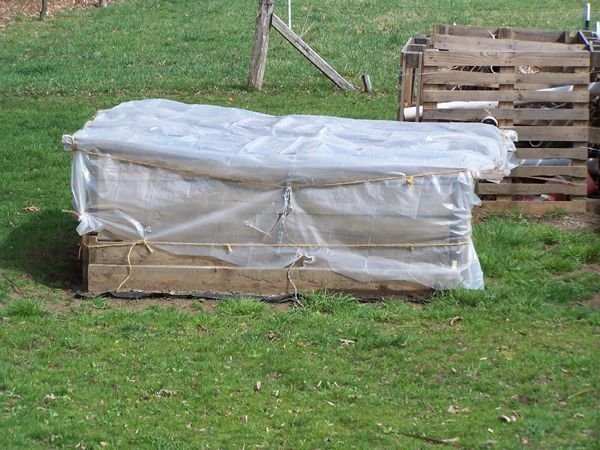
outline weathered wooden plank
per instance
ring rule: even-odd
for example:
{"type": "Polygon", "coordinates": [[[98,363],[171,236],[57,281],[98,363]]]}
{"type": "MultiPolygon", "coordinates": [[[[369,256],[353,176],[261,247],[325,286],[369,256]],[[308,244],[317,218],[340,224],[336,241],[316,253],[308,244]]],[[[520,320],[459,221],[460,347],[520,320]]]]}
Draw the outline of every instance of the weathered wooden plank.
{"type": "Polygon", "coordinates": [[[513,28],[513,38],[517,40],[544,42],[552,43],[553,42],[557,43],[561,42],[566,43],[576,43],[575,34],[568,31],[554,30],[543,30],[524,28],[513,28]]]}
{"type": "Polygon", "coordinates": [[[415,38],[410,38],[403,47],[401,51],[401,59],[404,65],[408,67],[415,68],[418,66],[419,60],[419,56],[426,48],[426,46],[422,44],[415,44],[415,38]]]}
{"type": "Polygon", "coordinates": [[[497,32],[497,28],[493,28],[472,26],[451,25],[443,24],[434,24],[432,28],[432,36],[439,35],[452,35],[468,37],[480,37],[484,38],[486,37],[491,39],[497,32]]]}
{"type": "Polygon", "coordinates": [[[341,89],[356,90],[356,87],[345,79],[336,71],[295,33],[274,13],[271,20],[272,27],[281,34],[280,35],[290,43],[319,70],[341,89]]]}
{"type": "MultiPolygon", "coordinates": [[[[306,291],[326,289],[335,291],[342,290],[360,294],[385,295],[426,289],[422,285],[404,281],[384,281],[360,282],[328,270],[300,268],[286,269],[268,269],[204,266],[185,266],[173,265],[157,266],[137,265],[132,268],[130,277],[121,290],[138,290],[148,292],[171,293],[183,294],[188,293],[209,292],[227,294],[281,295],[294,292],[294,286],[289,279],[291,278],[297,289],[306,291]]],[[[115,291],[130,271],[126,265],[113,265],[91,264],[88,269],[88,291],[93,292],[115,291]]]]}
{"type": "Polygon", "coordinates": [[[587,212],[598,214],[600,214],[600,198],[588,198],[586,199],[587,207],[587,212]]]}
{"type": "Polygon", "coordinates": [[[422,53],[416,52],[407,52],[402,54],[402,56],[406,62],[407,66],[408,67],[415,68],[418,66],[419,62],[419,58],[422,53]]]}
{"type": "MultiPolygon", "coordinates": [[[[562,43],[567,42],[576,42],[576,36],[564,31],[558,30],[551,30],[527,28],[509,28],[512,33],[512,38],[516,40],[525,40],[541,42],[558,42],[562,43]]],[[[501,38],[499,31],[506,28],[481,27],[457,25],[433,25],[433,34],[445,34],[459,36],[466,36],[487,38],[492,39],[497,37],[501,38]]]]}
{"type": "Polygon", "coordinates": [[[514,130],[518,133],[519,140],[524,141],[547,141],[570,142],[582,142],[587,141],[588,131],[588,127],[582,126],[514,126],[510,128],[514,130]]]}
{"type": "Polygon", "coordinates": [[[596,144],[600,144],[600,127],[590,127],[589,130],[589,135],[588,139],[590,143],[596,144]]]}
{"type": "Polygon", "coordinates": [[[256,19],[256,25],[253,44],[250,67],[250,72],[248,82],[248,86],[259,90],[262,88],[268,50],[271,22],[274,6],[274,0],[259,0],[259,7],[256,19]]]}
{"type": "MultiPolygon", "coordinates": [[[[570,123],[575,127],[585,128],[587,132],[583,135],[579,141],[572,142],[573,147],[579,147],[588,145],[589,137],[589,123],[587,119],[585,120],[575,120],[570,123]]],[[[577,103],[573,104],[573,110],[585,110],[589,111],[591,106],[589,102],[585,103],[577,103]]],[[[589,90],[588,86],[584,85],[573,85],[573,92],[587,92],[589,96],[589,90]]],[[[589,74],[589,68],[582,68],[580,67],[573,70],[577,73],[589,74]]],[[[577,161],[574,165],[581,165],[577,161]]],[[[584,166],[587,167],[587,164],[584,166]]]]}
{"type": "MultiPolygon", "coordinates": [[[[425,118],[425,110],[437,110],[437,100],[432,101],[427,99],[424,95],[426,88],[430,92],[434,93],[437,92],[441,92],[442,87],[437,85],[425,86],[423,83],[423,77],[420,77],[421,82],[419,92],[420,90],[420,99],[423,104],[423,113],[425,118]]],[[[437,67],[427,66],[424,65],[423,68],[422,73],[431,73],[436,72],[439,70],[437,67]]],[[[416,114],[416,118],[420,118],[420,114],[416,114]]]]}
{"type": "Polygon", "coordinates": [[[516,177],[526,177],[549,176],[565,176],[586,177],[587,173],[587,168],[584,166],[524,166],[520,167],[517,167],[512,170],[510,175],[516,177]]]}
{"type": "Polygon", "coordinates": [[[98,239],[96,234],[88,234],[87,239],[83,242],[86,246],[86,259],[88,263],[96,263],[96,250],[95,246],[97,245],[98,239]]]}
{"type": "Polygon", "coordinates": [[[402,54],[401,61],[401,69],[399,79],[400,89],[398,95],[398,107],[397,120],[404,120],[404,111],[405,107],[412,106],[412,88],[414,80],[414,67],[408,67],[406,58],[402,54]]]}
{"type": "Polygon", "coordinates": [[[425,119],[430,120],[471,121],[480,121],[486,117],[491,116],[497,119],[512,119],[516,123],[521,121],[544,120],[586,120],[589,116],[589,111],[568,109],[537,109],[533,108],[499,109],[495,108],[485,109],[448,109],[428,110],[425,119]]]}
{"type": "Polygon", "coordinates": [[[561,158],[585,161],[587,158],[588,150],[584,147],[577,148],[517,148],[516,157],[520,159],[550,159],[561,158]]]}
{"type": "Polygon", "coordinates": [[[422,110],[422,103],[423,81],[421,75],[423,71],[423,53],[419,53],[418,64],[417,69],[418,73],[418,77],[415,78],[414,83],[416,86],[416,93],[414,94],[415,100],[415,109],[417,113],[415,116],[415,122],[421,122],[422,118],[421,114],[418,113],[420,111],[422,110]]]}
{"type": "Polygon", "coordinates": [[[431,73],[425,73],[422,75],[424,84],[447,84],[454,85],[458,84],[462,85],[488,87],[495,87],[499,84],[504,84],[508,83],[525,85],[532,84],[538,84],[552,86],[556,86],[578,84],[583,84],[587,85],[589,81],[589,75],[578,73],[542,72],[528,74],[514,73],[497,73],[475,72],[447,69],[431,73]]]}
{"type": "MultiPolygon", "coordinates": [[[[515,67],[511,66],[503,66],[499,68],[499,73],[504,74],[513,75],[517,72],[515,67]]],[[[514,83],[503,83],[499,84],[499,90],[503,92],[514,92],[514,83]]],[[[513,118],[499,119],[497,124],[501,127],[513,127],[513,118]]],[[[514,109],[514,102],[510,101],[498,101],[498,108],[503,109],[514,109]]],[[[512,38],[512,30],[504,28],[498,30],[498,37],[507,38],[512,38]]],[[[501,195],[497,195],[497,200],[509,199],[508,198],[501,195]]]]}
{"type": "Polygon", "coordinates": [[[371,93],[372,91],[372,85],[370,77],[368,74],[364,74],[361,76],[362,82],[363,80],[364,91],[368,93],[371,93]]]}
{"type": "Polygon", "coordinates": [[[571,44],[548,42],[539,42],[527,40],[509,39],[492,39],[489,35],[485,37],[455,36],[453,35],[434,35],[431,37],[434,48],[453,51],[525,51],[529,52],[542,51],[546,52],[561,51],[565,51],[569,52],[576,51],[581,51],[586,49],[585,45],[579,44],[571,44]]]}
{"type": "Polygon", "coordinates": [[[414,43],[420,45],[431,45],[431,41],[430,39],[427,35],[423,34],[416,34],[414,37],[414,43]]]}
{"type": "Polygon", "coordinates": [[[99,264],[108,264],[127,265],[127,257],[135,265],[172,265],[195,266],[233,266],[222,260],[208,256],[177,254],[162,250],[155,245],[151,245],[152,253],[143,245],[127,246],[110,246],[115,243],[104,243],[100,242],[100,244],[109,245],[106,247],[95,248],[96,256],[94,263],[99,264]]]}
{"type": "Polygon", "coordinates": [[[89,233],[82,236],[80,242],[80,258],[82,270],[82,279],[84,284],[83,288],[87,290],[88,270],[88,265],[90,262],[88,245],[90,241],[90,235],[89,233]]]}
{"type": "Polygon", "coordinates": [[[581,213],[586,212],[587,202],[584,200],[574,200],[570,201],[487,201],[482,201],[481,212],[500,212],[514,210],[521,210],[528,214],[542,214],[553,211],[560,210],[573,213],[581,213]]]}
{"type": "Polygon", "coordinates": [[[586,195],[586,185],[582,183],[573,184],[555,183],[529,184],[530,183],[477,183],[477,193],[481,195],[530,195],[553,194],[586,195]]]}
{"type": "Polygon", "coordinates": [[[589,92],[564,92],[532,91],[518,91],[514,90],[500,91],[482,90],[436,91],[430,90],[436,85],[424,86],[423,97],[423,101],[430,102],[473,101],[503,101],[538,102],[567,103],[576,102],[585,103],[589,101],[589,92]]]}
{"type": "Polygon", "coordinates": [[[588,51],[558,52],[503,52],[497,51],[483,52],[472,52],[464,51],[460,52],[448,51],[426,50],[424,53],[424,64],[438,66],[517,66],[524,65],[546,67],[589,67],[590,61],[590,55],[588,51]]]}

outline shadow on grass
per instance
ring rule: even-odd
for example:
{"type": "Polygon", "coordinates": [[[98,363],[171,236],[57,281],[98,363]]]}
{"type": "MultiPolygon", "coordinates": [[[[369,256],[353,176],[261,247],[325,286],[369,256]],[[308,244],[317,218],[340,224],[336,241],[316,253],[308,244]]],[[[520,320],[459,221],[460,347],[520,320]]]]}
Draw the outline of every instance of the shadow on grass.
{"type": "Polygon", "coordinates": [[[9,232],[7,237],[0,245],[0,265],[5,268],[26,274],[35,282],[45,285],[51,288],[70,289],[78,289],[82,284],[81,267],[78,257],[78,249],[79,239],[75,230],[76,222],[70,215],[57,210],[41,210],[43,211],[28,214],[23,221],[9,232]]]}

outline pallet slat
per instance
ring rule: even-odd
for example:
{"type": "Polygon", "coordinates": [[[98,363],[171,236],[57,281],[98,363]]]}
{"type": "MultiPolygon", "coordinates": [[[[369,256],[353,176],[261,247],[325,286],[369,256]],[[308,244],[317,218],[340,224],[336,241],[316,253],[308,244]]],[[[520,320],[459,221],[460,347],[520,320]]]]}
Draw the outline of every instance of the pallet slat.
{"type": "Polygon", "coordinates": [[[484,27],[456,25],[437,24],[433,26],[433,34],[443,34],[467,37],[467,36],[476,37],[481,37],[490,39],[499,38],[500,30],[510,30],[513,39],[526,41],[545,42],[576,42],[576,33],[567,31],[522,28],[510,27],[505,28],[491,27],[484,27]]]}
{"type": "Polygon", "coordinates": [[[572,184],[550,183],[543,184],[515,183],[501,183],[497,184],[485,183],[479,183],[477,186],[477,193],[480,195],[534,195],[551,194],[586,195],[586,184],[572,184]]]}
{"type": "Polygon", "coordinates": [[[584,147],[572,148],[549,148],[544,147],[540,148],[517,148],[516,155],[517,159],[549,159],[564,158],[574,160],[579,160],[583,161],[587,160],[588,149],[584,147]]]}
{"type": "Polygon", "coordinates": [[[513,66],[568,67],[589,67],[590,61],[590,53],[586,51],[572,52],[546,52],[542,51],[522,52],[509,52],[491,51],[487,52],[451,51],[446,51],[426,50],[424,53],[424,64],[436,66],[488,66],[492,67],[513,66]]]}
{"type": "Polygon", "coordinates": [[[489,116],[499,119],[511,119],[515,122],[523,121],[542,120],[588,120],[589,115],[589,111],[585,110],[563,109],[540,109],[528,108],[506,109],[493,108],[485,109],[469,109],[447,108],[449,109],[427,110],[427,117],[432,120],[467,121],[465,122],[480,121],[489,116]]]}
{"type": "Polygon", "coordinates": [[[435,72],[424,73],[422,77],[424,84],[453,84],[472,85],[484,87],[496,86],[500,84],[512,83],[517,84],[545,84],[558,86],[562,85],[581,84],[588,84],[590,75],[577,73],[547,72],[541,72],[528,74],[514,73],[497,73],[475,72],[448,69],[435,72]]]}
{"type": "MultiPolygon", "coordinates": [[[[540,42],[515,39],[492,39],[490,35],[486,37],[479,37],[448,35],[437,34],[431,38],[435,48],[444,50],[461,51],[529,51],[534,52],[540,49],[540,42]]],[[[585,45],[579,44],[571,44],[552,42],[546,42],[544,45],[544,50],[549,52],[558,51],[569,52],[578,51],[582,51],[586,49],[585,45]]]]}
{"type": "Polygon", "coordinates": [[[528,126],[514,126],[510,128],[518,132],[519,140],[524,141],[540,141],[573,142],[586,142],[588,135],[588,127],[584,126],[528,126]]]}
{"type": "Polygon", "coordinates": [[[596,144],[600,145],[600,127],[590,127],[589,130],[589,136],[588,138],[590,143],[596,144]]]}
{"type": "Polygon", "coordinates": [[[475,101],[506,101],[562,103],[589,103],[589,92],[555,92],[531,90],[532,91],[514,90],[507,91],[487,90],[457,90],[453,91],[433,90],[429,90],[435,85],[426,85],[423,89],[423,101],[430,102],[475,101]]]}
{"type": "Polygon", "coordinates": [[[587,206],[586,200],[572,200],[570,201],[487,201],[483,201],[481,208],[482,212],[500,212],[514,210],[520,210],[530,214],[541,214],[550,212],[558,209],[574,213],[582,213],[586,212],[587,206]]]}
{"type": "Polygon", "coordinates": [[[428,66],[444,66],[448,67],[459,66],[486,66],[495,67],[528,66],[551,67],[589,67],[590,63],[590,53],[585,51],[577,52],[496,52],[492,51],[488,52],[449,52],[430,50],[426,50],[423,56],[423,63],[428,66]]]}
{"type": "Polygon", "coordinates": [[[571,176],[585,178],[587,174],[587,166],[520,166],[522,167],[517,167],[512,170],[510,175],[513,177],[523,177],[546,176],[571,176]]]}

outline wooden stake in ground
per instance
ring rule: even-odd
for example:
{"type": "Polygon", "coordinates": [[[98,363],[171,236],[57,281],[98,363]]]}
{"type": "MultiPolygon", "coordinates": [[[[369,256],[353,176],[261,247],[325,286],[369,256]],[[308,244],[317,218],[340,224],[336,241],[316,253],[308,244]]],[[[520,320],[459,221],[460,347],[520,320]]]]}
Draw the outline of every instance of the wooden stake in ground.
{"type": "Polygon", "coordinates": [[[256,19],[256,26],[251,59],[250,72],[248,83],[248,87],[260,90],[262,87],[267,56],[271,22],[271,18],[273,14],[274,4],[274,0],[259,0],[259,7],[256,19]]]}
{"type": "Polygon", "coordinates": [[[257,15],[256,28],[255,32],[248,85],[249,88],[255,88],[260,90],[262,86],[268,49],[269,34],[271,25],[285,39],[337,86],[342,89],[356,90],[356,87],[346,80],[338,73],[295,33],[273,12],[274,6],[274,0],[259,0],[259,9],[257,15]]]}
{"type": "Polygon", "coordinates": [[[367,74],[363,74],[361,78],[362,78],[363,83],[365,92],[370,93],[372,92],[372,84],[370,78],[371,77],[367,74]]]}

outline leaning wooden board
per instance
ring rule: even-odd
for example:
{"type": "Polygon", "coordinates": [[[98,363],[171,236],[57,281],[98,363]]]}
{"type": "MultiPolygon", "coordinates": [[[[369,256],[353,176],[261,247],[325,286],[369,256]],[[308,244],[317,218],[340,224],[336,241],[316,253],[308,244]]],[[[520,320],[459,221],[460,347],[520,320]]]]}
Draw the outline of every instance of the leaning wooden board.
{"type": "Polygon", "coordinates": [[[591,52],[578,36],[577,32],[507,28],[491,28],[436,25],[430,38],[418,37],[420,45],[415,45],[416,38],[411,39],[402,51],[402,68],[398,118],[402,121],[407,107],[423,108],[422,114],[416,114],[415,120],[432,121],[481,121],[491,116],[497,120],[500,127],[517,131],[519,139],[517,158],[539,161],[537,166],[517,167],[501,184],[479,183],[478,194],[482,196],[484,209],[497,210],[518,208],[537,213],[558,208],[581,212],[585,211],[588,135],[590,142],[595,132],[589,129],[589,92],[591,52]],[[490,102],[475,109],[465,109],[445,106],[438,110],[439,103],[456,102],[490,102]],[[522,201],[554,194],[564,201],[552,202],[522,201]],[[572,90],[562,92],[539,90],[572,84],[572,90]],[[569,166],[560,166],[547,163],[552,159],[570,159],[569,166]]]}

